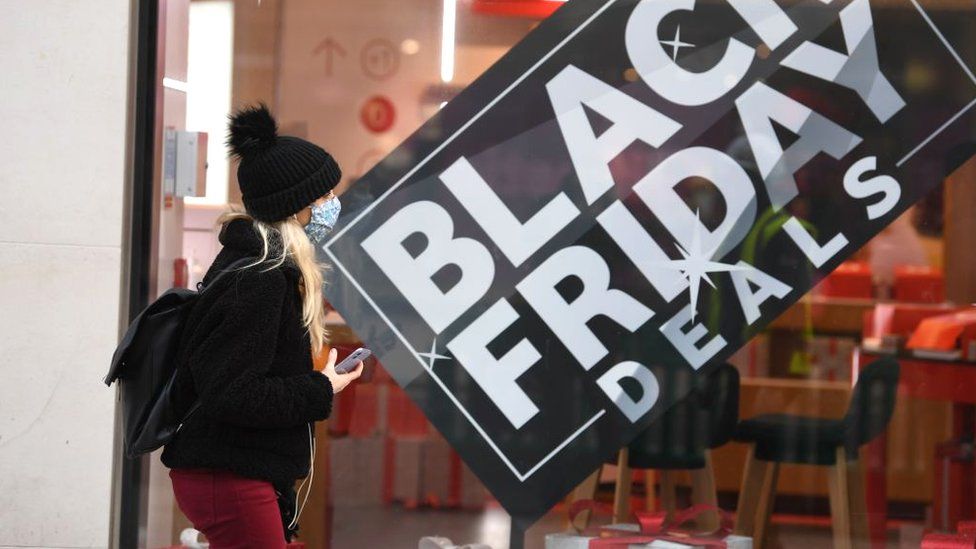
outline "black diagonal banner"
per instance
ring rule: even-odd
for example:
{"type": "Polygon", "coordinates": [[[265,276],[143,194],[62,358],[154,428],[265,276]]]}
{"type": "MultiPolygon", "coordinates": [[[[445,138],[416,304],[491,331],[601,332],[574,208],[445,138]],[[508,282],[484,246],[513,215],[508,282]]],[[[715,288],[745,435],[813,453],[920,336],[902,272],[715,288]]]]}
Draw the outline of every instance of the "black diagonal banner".
{"type": "Polygon", "coordinates": [[[814,0],[784,3],[771,0],[572,0],[543,23],[345,194],[343,220],[320,253],[333,267],[325,295],[511,514],[533,521],[686,393],[688,373],[699,374],[724,360],[818,281],[943,179],[945,161],[970,133],[976,89],[971,71],[924,7],[913,0],[814,0]]]}

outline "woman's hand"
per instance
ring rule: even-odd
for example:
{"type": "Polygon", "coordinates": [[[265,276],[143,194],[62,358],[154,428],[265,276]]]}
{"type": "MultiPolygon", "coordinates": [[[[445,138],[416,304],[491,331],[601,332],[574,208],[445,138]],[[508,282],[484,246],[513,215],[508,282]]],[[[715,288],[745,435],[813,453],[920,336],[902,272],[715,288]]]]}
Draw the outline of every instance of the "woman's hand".
{"type": "Polygon", "coordinates": [[[353,381],[357,379],[361,376],[364,366],[361,360],[354,369],[344,374],[340,374],[335,371],[335,365],[337,357],[337,350],[333,347],[329,353],[328,360],[322,372],[328,378],[332,385],[334,395],[340,392],[353,381]]]}

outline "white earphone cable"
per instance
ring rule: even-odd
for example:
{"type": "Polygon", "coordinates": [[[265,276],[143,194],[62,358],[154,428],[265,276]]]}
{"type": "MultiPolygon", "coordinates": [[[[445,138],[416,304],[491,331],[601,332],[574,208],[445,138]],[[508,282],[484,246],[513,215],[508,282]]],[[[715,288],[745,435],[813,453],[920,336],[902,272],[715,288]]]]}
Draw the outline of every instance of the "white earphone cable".
{"type": "Polygon", "coordinates": [[[296,501],[295,503],[296,509],[295,515],[288,528],[293,528],[298,522],[301,512],[303,511],[311,490],[314,476],[315,441],[312,432],[312,423],[310,422],[308,426],[310,453],[310,461],[309,474],[302,482],[296,491],[296,501]],[[298,502],[300,492],[308,481],[308,488],[300,506],[298,502]]]}

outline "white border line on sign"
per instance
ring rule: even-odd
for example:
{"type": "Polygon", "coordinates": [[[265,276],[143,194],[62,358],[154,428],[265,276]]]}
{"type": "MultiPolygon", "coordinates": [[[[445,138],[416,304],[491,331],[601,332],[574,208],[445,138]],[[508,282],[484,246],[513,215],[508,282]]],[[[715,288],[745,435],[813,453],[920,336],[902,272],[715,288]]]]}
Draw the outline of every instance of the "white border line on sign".
{"type": "Polygon", "coordinates": [[[957,62],[966,73],[972,82],[976,85],[976,77],[967,65],[963,61],[955,49],[950,45],[948,41],[930,18],[928,14],[924,10],[916,0],[910,0],[911,2],[922,17],[931,28],[946,48],[956,60],[957,62]]]}
{"type": "MultiPolygon", "coordinates": [[[[976,85],[976,77],[968,66],[963,61],[961,57],[958,53],[951,45],[942,33],[935,25],[927,13],[920,5],[917,0],[910,0],[910,1],[944,46],[954,58],[972,82],[976,85]]],[[[895,167],[899,168],[938,135],[976,104],[976,99],[974,99],[949,119],[897,162],[895,167]]]]}
{"type": "Polygon", "coordinates": [[[486,442],[519,480],[523,482],[537,471],[606,413],[605,409],[599,411],[571,435],[525,473],[521,473],[469,413],[421,357],[414,348],[331,251],[331,246],[378,204],[388,196],[487,112],[600,15],[618,0],[609,0],[562,40],[558,44],[475,115],[368,206],[325,244],[321,247],[411,353],[436,382],[486,442]]]}
{"type": "Polygon", "coordinates": [[[976,104],[976,97],[974,99],[954,115],[903,157],[896,163],[896,167],[900,167],[925,146],[946,128],[949,126],[969,110],[976,104]]]}

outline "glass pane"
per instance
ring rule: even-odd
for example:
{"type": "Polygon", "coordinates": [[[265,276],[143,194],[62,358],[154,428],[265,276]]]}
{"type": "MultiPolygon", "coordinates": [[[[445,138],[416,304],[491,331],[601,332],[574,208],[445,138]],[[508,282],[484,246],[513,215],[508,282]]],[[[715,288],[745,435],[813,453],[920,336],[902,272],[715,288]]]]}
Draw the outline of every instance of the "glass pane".
{"type": "MultiPolygon", "coordinates": [[[[859,541],[873,546],[918,547],[927,532],[958,533],[958,523],[976,518],[976,265],[969,250],[976,204],[973,107],[976,104],[976,43],[972,33],[976,6],[951,0],[702,1],[680,5],[660,0],[575,1],[544,22],[563,3],[544,0],[196,0],[189,3],[187,129],[210,132],[207,200],[187,202],[180,221],[191,283],[201,279],[220,247],[213,224],[225,203],[240,203],[235,161],[222,168],[225,113],[262,99],[273,109],[282,135],[298,136],[328,149],[343,168],[338,189],[345,221],[388,199],[348,235],[364,237],[337,247],[327,294],[350,319],[329,311],[332,343],[342,356],[367,342],[380,359],[368,363],[367,375],[336,398],[329,423],[317,426],[314,477],[302,515],[299,539],[309,547],[414,547],[424,535],[507,548],[514,491],[495,500],[473,470],[494,471],[471,454],[482,438],[497,440],[515,458],[514,469],[527,472],[538,440],[561,440],[603,408],[599,435],[581,443],[579,462],[593,463],[593,475],[576,469],[571,485],[580,484],[527,532],[526,547],[544,547],[546,535],[565,532],[573,500],[599,501],[586,532],[616,519],[609,507],[618,503],[617,520],[633,522],[630,512],[680,511],[700,502],[729,512],[730,528],[770,547],[823,547],[859,541]],[[620,308],[582,325],[607,352],[583,367],[572,345],[548,327],[517,287],[546,257],[526,255],[521,261],[491,243],[490,256],[497,271],[477,311],[509,301],[525,320],[487,345],[485,360],[499,360],[524,337],[541,352],[510,391],[491,396],[491,376],[480,378],[466,365],[443,376],[461,397],[455,404],[431,380],[456,354],[446,343],[461,331],[447,323],[440,329],[406,298],[361,241],[408,205],[425,200],[444,205],[453,214],[455,234],[490,243],[485,221],[465,212],[443,185],[443,174],[462,153],[521,224],[562,192],[584,221],[561,228],[536,226],[563,245],[600,249],[610,273],[608,285],[633,294],[657,315],[642,333],[614,318],[620,308]],[[571,63],[587,74],[574,82],[610,90],[590,95],[585,109],[590,152],[606,155],[607,187],[591,198],[580,160],[552,106],[549,85],[571,63]],[[634,420],[599,390],[589,370],[603,374],[615,362],[640,359],[662,387],[656,408],[634,420]],[[437,157],[414,173],[423,151],[433,151],[482,106],[474,97],[449,103],[484,74],[480,89],[503,89],[523,72],[529,87],[502,97],[485,118],[458,133],[454,157],[437,157]],[[688,304],[704,334],[721,334],[726,344],[693,363],[658,326],[688,304]],[[500,403],[523,390],[542,419],[510,411],[487,435],[458,420],[458,407],[499,415],[500,403]],[[635,123],[598,99],[622,94],[661,116],[656,125],[635,123]],[[629,218],[658,247],[625,250],[611,226],[629,218]],[[600,468],[598,452],[611,435],[638,435],[600,468]],[[369,310],[365,291],[379,295],[378,303],[402,303],[387,321],[369,310]],[[406,364],[413,340],[435,341],[418,348],[430,368],[406,364]],[[411,397],[443,412],[438,431],[411,397]],[[671,120],[677,127],[657,143],[649,143],[671,120]],[[645,9],[644,32],[626,28],[645,9]],[[739,260],[762,271],[736,275],[739,260]],[[390,174],[410,173],[396,190],[390,174]],[[492,67],[527,36],[533,35],[500,65],[492,67]],[[647,10],[664,9],[658,21],[647,10]]],[[[718,516],[709,508],[683,531],[722,537],[718,516]]],[[[525,483],[526,506],[572,488],[525,483]]],[[[582,291],[573,281],[555,289],[568,304],[582,291]]],[[[173,536],[190,523],[173,504],[173,536]]],[[[429,242],[419,242],[411,254],[415,260],[429,242]]]]}

